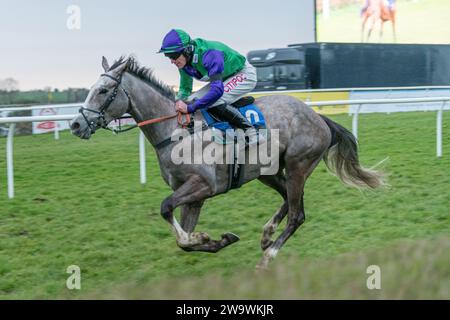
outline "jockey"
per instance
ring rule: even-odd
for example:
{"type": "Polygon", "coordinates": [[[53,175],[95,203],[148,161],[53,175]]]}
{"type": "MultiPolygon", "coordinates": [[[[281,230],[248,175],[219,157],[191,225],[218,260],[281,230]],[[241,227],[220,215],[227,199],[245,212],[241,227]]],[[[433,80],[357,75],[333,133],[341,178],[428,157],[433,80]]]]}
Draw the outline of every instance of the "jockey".
{"type": "Polygon", "coordinates": [[[389,9],[390,10],[392,11],[394,9],[395,5],[395,0],[387,0],[387,5],[389,9]]]}
{"type": "MultiPolygon", "coordinates": [[[[395,8],[395,0],[383,0],[385,6],[391,11],[393,11],[395,8]]],[[[361,10],[360,14],[363,15],[364,13],[368,8],[370,4],[370,0],[366,0],[364,5],[361,10]]]]}
{"type": "MultiPolygon", "coordinates": [[[[238,100],[246,94],[253,90],[257,81],[255,68],[247,62],[245,57],[221,42],[209,41],[199,38],[192,40],[185,31],[178,29],[171,29],[164,38],[159,53],[164,53],[179,70],[180,76],[180,84],[175,105],[177,111],[184,113],[193,113],[199,109],[208,108],[209,113],[220,120],[229,122],[232,126],[246,131],[255,127],[231,104],[238,100]],[[193,78],[209,83],[192,95],[193,78]]],[[[255,135],[249,132],[250,145],[254,143],[255,135]]]]}

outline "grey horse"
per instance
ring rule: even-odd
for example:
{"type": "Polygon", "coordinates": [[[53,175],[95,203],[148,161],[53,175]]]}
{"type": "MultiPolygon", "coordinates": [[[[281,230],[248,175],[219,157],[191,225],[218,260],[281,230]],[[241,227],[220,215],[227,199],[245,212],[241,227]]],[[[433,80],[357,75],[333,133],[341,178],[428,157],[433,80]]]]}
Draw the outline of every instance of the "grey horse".
{"type": "MultiPolygon", "coordinates": [[[[287,240],[305,220],[303,198],[305,182],[322,158],[330,170],[334,173],[346,184],[360,188],[364,187],[375,188],[384,185],[382,172],[364,168],[359,164],[356,139],[348,130],[324,116],[319,114],[294,97],[283,95],[259,97],[255,102],[265,117],[268,130],[278,129],[278,170],[270,175],[262,175],[259,164],[246,165],[242,183],[256,179],[276,190],[283,199],[283,204],[264,226],[261,242],[263,254],[257,267],[266,268],[287,240]],[[285,228],[275,240],[271,238],[286,214],[288,220],[285,228]]],[[[212,240],[206,232],[194,232],[204,200],[229,191],[229,175],[228,164],[212,163],[191,164],[187,163],[175,164],[172,160],[172,151],[179,144],[189,140],[192,136],[182,140],[161,144],[168,139],[179,126],[177,119],[171,118],[167,120],[143,126],[141,128],[149,142],[155,147],[162,177],[174,192],[161,202],[161,215],[171,226],[176,237],[177,245],[186,251],[216,252],[240,239],[232,233],[226,233],[218,240],[212,240]],[[176,207],[181,207],[180,224],[173,213],[176,207]]],[[[107,124],[127,113],[138,123],[148,120],[174,115],[175,94],[170,88],[155,78],[151,69],[142,66],[132,57],[118,59],[111,67],[103,56],[102,65],[105,71],[90,90],[80,114],[71,123],[72,134],[87,140],[98,128],[106,128],[107,124]]],[[[201,147],[206,148],[208,143],[204,142],[201,147]]],[[[272,139],[268,136],[267,143],[272,139]]]]}

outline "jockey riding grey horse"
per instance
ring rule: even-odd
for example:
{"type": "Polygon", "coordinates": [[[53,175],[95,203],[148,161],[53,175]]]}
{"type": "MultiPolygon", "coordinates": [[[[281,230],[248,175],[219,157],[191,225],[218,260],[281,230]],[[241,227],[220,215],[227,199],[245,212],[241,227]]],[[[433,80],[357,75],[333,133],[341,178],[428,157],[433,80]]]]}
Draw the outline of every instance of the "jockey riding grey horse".
{"type": "MultiPolygon", "coordinates": [[[[157,80],[150,69],[141,66],[132,58],[118,60],[111,67],[103,57],[103,66],[105,71],[91,89],[80,113],[72,122],[71,127],[73,134],[87,140],[98,128],[106,128],[107,124],[127,113],[131,115],[137,123],[156,118],[168,120],[142,126],[141,129],[149,141],[154,146],[163,179],[173,189],[173,193],[161,202],[161,215],[171,226],[176,237],[177,245],[184,250],[191,251],[216,252],[240,239],[232,233],[226,233],[218,240],[213,240],[204,232],[195,232],[202,206],[207,199],[227,192],[229,173],[227,164],[190,163],[174,164],[172,151],[180,144],[192,138],[192,135],[180,141],[161,144],[179,128],[179,122],[174,118],[176,97],[173,91],[166,85],[157,80]],[[180,224],[174,215],[174,210],[181,206],[180,224]]],[[[267,267],[270,260],[274,258],[280,249],[305,220],[305,215],[303,198],[305,182],[322,159],[326,161],[332,171],[345,183],[353,186],[376,188],[384,183],[379,172],[363,168],[359,163],[356,139],[348,130],[324,116],[318,114],[312,109],[296,98],[284,95],[274,95],[257,98],[255,103],[266,118],[266,125],[269,130],[278,130],[278,170],[270,175],[263,175],[258,164],[246,166],[243,184],[258,178],[264,184],[276,190],[283,199],[282,205],[264,226],[261,244],[263,255],[258,267],[267,267]],[[272,239],[277,227],[287,215],[287,223],[284,229],[276,239],[272,239]]],[[[203,142],[201,152],[216,142],[203,142]]],[[[267,144],[271,142],[268,135],[267,144]]]]}

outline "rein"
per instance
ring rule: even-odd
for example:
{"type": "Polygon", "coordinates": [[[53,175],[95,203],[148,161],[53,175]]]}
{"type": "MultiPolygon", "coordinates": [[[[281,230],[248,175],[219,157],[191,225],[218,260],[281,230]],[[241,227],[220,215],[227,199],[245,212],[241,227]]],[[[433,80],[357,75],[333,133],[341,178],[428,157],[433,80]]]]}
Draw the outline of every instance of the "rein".
{"type": "Polygon", "coordinates": [[[191,121],[189,113],[185,114],[185,116],[186,122],[183,122],[183,113],[179,112],[178,113],[174,115],[166,116],[161,117],[147,120],[138,123],[137,126],[141,127],[150,124],[158,123],[161,122],[177,117],[178,123],[180,125],[184,128],[188,126],[191,121]]]}
{"type": "MultiPolygon", "coordinates": [[[[183,123],[183,113],[179,112],[178,113],[174,115],[166,116],[161,117],[147,120],[137,123],[137,126],[140,127],[151,124],[162,122],[177,117],[178,124],[182,126],[182,128],[185,128],[190,124],[191,120],[190,115],[189,113],[185,114],[186,122],[183,123]]],[[[159,150],[169,145],[173,142],[171,138],[172,137],[169,137],[160,142],[155,145],[155,148],[159,150]]]]}
{"type": "Polygon", "coordinates": [[[177,112],[175,115],[165,116],[153,119],[146,120],[137,124],[126,129],[121,129],[120,123],[120,119],[128,118],[130,117],[122,117],[114,120],[119,120],[119,130],[107,128],[107,123],[105,117],[105,113],[111,104],[115,99],[117,95],[119,87],[122,89],[128,100],[128,107],[126,113],[129,113],[132,108],[132,104],[131,99],[129,94],[121,84],[122,77],[116,78],[105,73],[100,76],[105,76],[115,81],[116,85],[113,90],[113,91],[102,105],[99,110],[95,110],[83,107],[80,108],[79,111],[88,125],[92,132],[96,132],[96,125],[94,121],[89,122],[87,117],[84,112],[87,111],[98,114],[96,121],[99,123],[101,128],[112,131],[115,133],[119,133],[128,131],[137,127],[141,127],[150,124],[162,122],[173,118],[177,117],[178,123],[180,125],[184,128],[188,126],[191,121],[190,115],[188,113],[184,115],[186,120],[187,121],[183,122],[183,115],[181,112],[177,112]]]}

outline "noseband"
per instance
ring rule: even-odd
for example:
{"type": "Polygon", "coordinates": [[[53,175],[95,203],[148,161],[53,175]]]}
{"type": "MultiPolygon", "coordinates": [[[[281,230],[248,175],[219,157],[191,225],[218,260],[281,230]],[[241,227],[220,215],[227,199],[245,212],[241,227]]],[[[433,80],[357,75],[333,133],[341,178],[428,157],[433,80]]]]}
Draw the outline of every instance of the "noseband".
{"type": "MultiPolygon", "coordinates": [[[[123,86],[121,86],[122,74],[119,79],[107,74],[101,74],[101,76],[105,76],[115,81],[116,84],[112,92],[101,106],[99,110],[95,110],[83,107],[80,108],[79,111],[83,117],[93,134],[96,130],[96,124],[100,124],[100,127],[109,130],[112,130],[107,127],[108,124],[105,118],[105,113],[112,103],[116,98],[118,92],[119,86],[123,90],[128,100],[128,107],[126,113],[130,112],[132,108],[132,104],[130,96],[123,86]],[[92,112],[98,115],[95,121],[89,121],[85,113],[87,111],[92,112]]],[[[137,126],[132,127],[124,130],[113,130],[116,132],[120,132],[127,131],[137,126]]]]}

